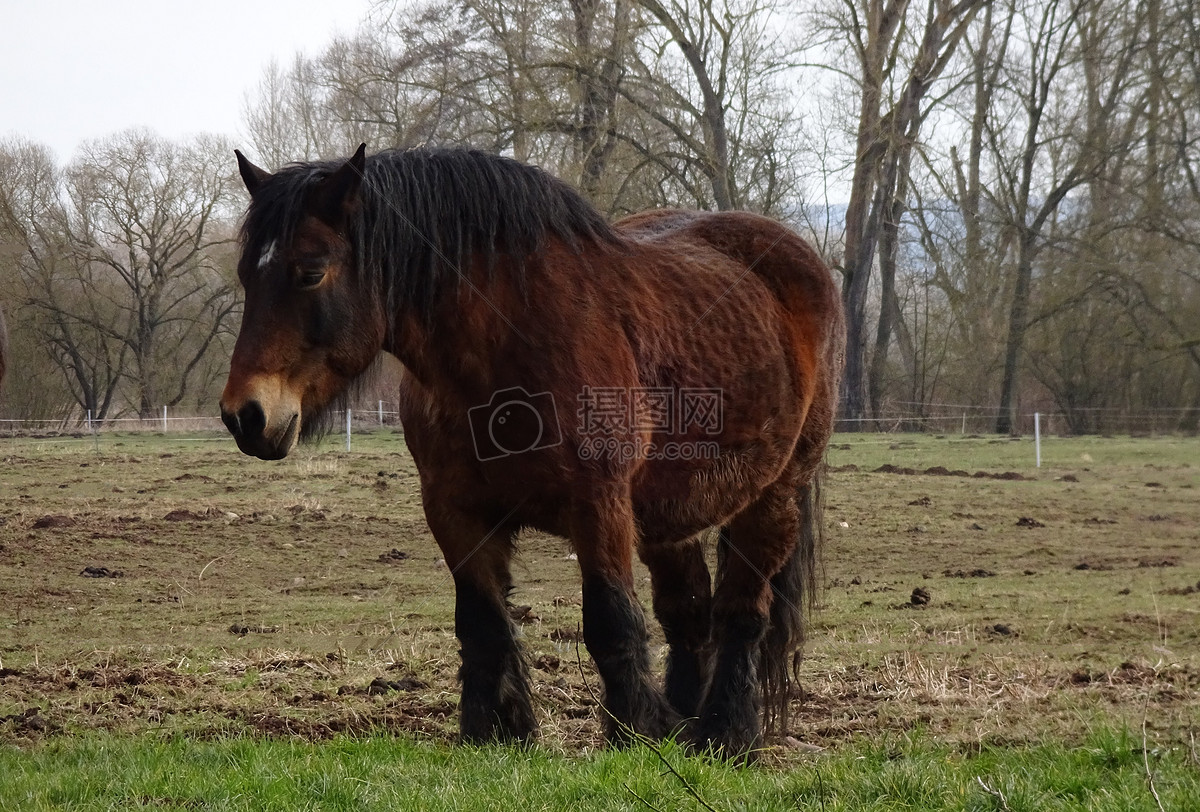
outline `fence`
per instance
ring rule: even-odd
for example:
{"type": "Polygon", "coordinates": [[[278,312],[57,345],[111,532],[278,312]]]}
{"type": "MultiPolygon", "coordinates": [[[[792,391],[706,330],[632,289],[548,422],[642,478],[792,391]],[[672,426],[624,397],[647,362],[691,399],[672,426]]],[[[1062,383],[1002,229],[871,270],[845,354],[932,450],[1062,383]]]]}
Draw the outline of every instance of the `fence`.
{"type": "MultiPolygon", "coordinates": [[[[61,438],[75,439],[107,433],[216,434],[221,439],[227,439],[226,430],[219,416],[172,415],[164,405],[160,414],[153,417],[125,417],[96,420],[88,413],[50,420],[12,419],[0,419],[0,436],[36,438],[46,440],[61,438]]],[[[344,428],[346,449],[351,450],[351,436],[353,432],[383,427],[399,428],[399,414],[392,404],[381,400],[372,408],[349,409],[336,412],[334,425],[344,428]]]]}
{"type": "MultiPolygon", "coordinates": [[[[1196,409],[1166,408],[1133,412],[1116,409],[1087,408],[1070,413],[1058,411],[1018,413],[1013,429],[1013,434],[1032,435],[1037,429],[1041,435],[1111,434],[1152,435],[1160,434],[1196,433],[1196,409]],[[1078,430],[1081,424],[1093,428],[1083,431],[1078,430]]],[[[840,432],[905,433],[980,435],[994,434],[999,408],[966,405],[897,403],[883,415],[857,419],[836,418],[835,430],[840,432]]],[[[55,420],[0,419],[0,436],[44,437],[89,435],[110,432],[157,432],[165,434],[225,432],[219,416],[174,415],[165,406],[154,417],[125,417],[94,420],[90,414],[74,414],[55,420]]],[[[371,404],[358,404],[355,408],[336,412],[331,423],[346,435],[346,446],[350,448],[352,432],[382,427],[400,428],[396,404],[381,400],[371,404]]]]}
{"type": "MultiPolygon", "coordinates": [[[[1095,407],[1083,407],[1067,412],[1051,408],[1021,412],[1015,415],[1013,434],[1030,435],[1035,431],[1035,414],[1040,415],[1040,432],[1046,435],[1116,434],[1143,435],[1186,433],[1195,435],[1200,410],[1192,408],[1165,408],[1141,410],[1095,407]]],[[[928,404],[901,402],[893,404],[883,415],[857,419],[837,418],[835,426],[836,431],[856,431],[889,433],[904,432],[947,434],[994,434],[1000,411],[999,407],[952,404],[928,404]]]]}

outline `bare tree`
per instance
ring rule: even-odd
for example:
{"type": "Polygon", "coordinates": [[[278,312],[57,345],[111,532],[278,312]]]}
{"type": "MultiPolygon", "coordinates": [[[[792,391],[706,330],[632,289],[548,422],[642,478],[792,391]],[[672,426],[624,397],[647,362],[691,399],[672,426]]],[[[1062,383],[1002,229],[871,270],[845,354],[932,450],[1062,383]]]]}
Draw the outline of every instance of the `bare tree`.
{"type": "MultiPolygon", "coordinates": [[[[309,110],[294,99],[315,100],[321,118],[337,133],[351,132],[377,146],[448,141],[477,146],[540,164],[574,182],[602,208],[614,213],[660,205],[743,207],[779,212],[792,202],[797,190],[793,160],[797,123],[779,78],[789,65],[787,46],[773,25],[776,10],[769,0],[706,0],[694,6],[674,0],[569,0],[564,3],[435,0],[411,13],[387,3],[376,5],[372,22],[353,38],[335,42],[305,70],[269,71],[246,115],[256,139],[292,146],[285,121],[309,110]],[[318,90],[301,92],[289,86],[304,81],[318,90]]],[[[281,148],[263,145],[260,154],[278,154],[281,148]]]]}
{"type": "Polygon", "coordinates": [[[27,149],[17,182],[5,196],[3,212],[7,229],[20,243],[19,268],[26,305],[41,313],[36,322],[52,357],[67,379],[79,405],[101,419],[127,403],[144,417],[161,405],[178,405],[187,395],[214,342],[222,335],[235,304],[230,268],[220,251],[232,238],[229,194],[233,188],[226,144],[203,138],[181,147],[141,131],[131,131],[88,144],[65,171],[56,170],[46,154],[27,149]]]}
{"type": "MultiPolygon", "coordinates": [[[[106,413],[113,399],[123,371],[123,357],[105,341],[103,334],[90,329],[76,314],[86,313],[93,322],[105,318],[99,303],[90,301],[76,280],[68,212],[61,198],[63,177],[47,147],[25,141],[8,142],[0,150],[0,226],[6,246],[4,268],[6,285],[16,300],[15,314],[61,373],[68,391],[80,408],[97,416],[106,413]]],[[[24,411],[42,416],[48,412],[34,405],[38,399],[24,392],[24,411]]],[[[25,359],[31,370],[41,370],[43,366],[32,357],[25,359]]]]}
{"type": "Polygon", "coordinates": [[[256,95],[247,95],[243,105],[243,117],[250,136],[252,149],[265,164],[276,167],[292,161],[321,159],[333,150],[342,147],[343,136],[325,114],[323,93],[318,77],[318,67],[312,60],[298,55],[286,72],[274,59],[269,63],[258,85],[256,95]]]}
{"type": "MultiPolygon", "coordinates": [[[[983,0],[930,0],[922,13],[905,0],[845,0],[826,17],[825,28],[847,38],[854,59],[858,88],[858,108],[854,170],[845,221],[844,254],[841,265],[843,300],[846,308],[848,340],[841,415],[853,421],[866,416],[867,325],[867,295],[881,235],[889,222],[892,234],[885,237],[885,247],[893,253],[881,265],[889,277],[884,281],[884,301],[876,345],[886,349],[897,309],[894,300],[894,232],[906,203],[902,187],[924,117],[922,102],[949,62],[983,0]]],[[[882,377],[882,360],[875,376],[882,377]]]]}
{"type": "Polygon", "coordinates": [[[996,432],[1009,434],[1015,425],[1018,374],[1029,318],[1033,269],[1048,232],[1068,195],[1096,175],[1117,147],[1112,118],[1134,73],[1129,70],[1135,50],[1123,49],[1114,54],[1115,60],[1098,71],[1098,42],[1088,39],[1088,28],[1115,10],[1102,7],[1100,0],[1045,0],[1035,3],[1011,0],[1010,12],[1019,19],[1014,35],[1022,38],[1021,47],[1002,73],[1000,92],[1013,103],[1013,117],[996,116],[989,121],[987,137],[997,170],[992,199],[1014,237],[1015,260],[996,432]],[[1013,135],[1021,133],[1021,148],[1012,151],[1013,135]]]}
{"type": "MultiPolygon", "coordinates": [[[[938,354],[952,365],[948,385],[954,402],[978,406],[994,404],[996,389],[993,378],[1000,368],[1005,322],[998,302],[1006,301],[1008,279],[1003,258],[1008,249],[990,196],[992,178],[985,134],[994,111],[1000,71],[1006,65],[1014,16],[996,13],[996,4],[986,4],[964,37],[962,49],[965,79],[945,100],[943,126],[949,132],[948,145],[919,152],[921,180],[913,185],[915,205],[910,211],[930,270],[926,282],[936,294],[936,306],[945,310],[940,320],[947,326],[947,344],[968,349],[967,354],[953,353],[948,345],[938,354]]],[[[924,359],[914,360],[914,370],[926,366],[924,359]]],[[[914,387],[911,399],[923,401],[927,391],[919,398],[914,387]]]]}

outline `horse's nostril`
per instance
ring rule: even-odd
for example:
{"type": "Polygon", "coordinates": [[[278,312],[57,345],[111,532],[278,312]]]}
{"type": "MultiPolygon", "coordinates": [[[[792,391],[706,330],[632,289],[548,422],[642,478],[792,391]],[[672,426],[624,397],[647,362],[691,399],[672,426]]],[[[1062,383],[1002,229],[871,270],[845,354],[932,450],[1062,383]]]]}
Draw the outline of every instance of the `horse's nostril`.
{"type": "Polygon", "coordinates": [[[258,401],[249,401],[240,408],[236,413],[229,411],[222,407],[221,412],[221,418],[224,424],[233,436],[238,439],[261,437],[265,428],[266,422],[265,415],[258,401]]]}
{"type": "Polygon", "coordinates": [[[260,437],[265,429],[266,421],[265,414],[258,401],[250,400],[237,412],[236,418],[242,434],[251,437],[260,437]]]}

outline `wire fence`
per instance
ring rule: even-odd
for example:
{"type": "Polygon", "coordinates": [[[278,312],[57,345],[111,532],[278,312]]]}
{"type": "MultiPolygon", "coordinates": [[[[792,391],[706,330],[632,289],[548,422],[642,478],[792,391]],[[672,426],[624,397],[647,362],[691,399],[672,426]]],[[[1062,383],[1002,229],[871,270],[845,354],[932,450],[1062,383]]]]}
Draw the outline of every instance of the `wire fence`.
{"type": "MultiPolygon", "coordinates": [[[[1083,434],[1148,435],[1196,434],[1197,409],[1167,408],[1137,411],[1101,408],[1087,408],[1068,412],[1051,410],[1018,413],[1010,433],[1031,436],[1035,431],[1035,421],[1042,435],[1070,436],[1083,434]]],[[[51,439],[127,432],[138,433],[152,432],[175,435],[198,435],[195,439],[210,439],[203,435],[224,435],[226,429],[217,415],[172,414],[166,406],[153,416],[95,419],[89,414],[73,413],[57,419],[0,419],[0,436],[51,439]]],[[[859,419],[836,418],[835,431],[888,434],[909,433],[976,435],[995,434],[1000,411],[997,407],[954,404],[896,403],[884,414],[859,419]]],[[[352,433],[385,427],[402,430],[397,404],[380,400],[332,414],[333,433],[345,433],[348,448],[352,433]]]]}
{"type": "MultiPolygon", "coordinates": [[[[85,438],[91,438],[98,441],[102,436],[126,433],[170,435],[177,439],[189,439],[197,441],[228,440],[228,433],[219,416],[189,415],[171,414],[166,406],[154,416],[147,416],[95,419],[88,413],[70,415],[55,419],[0,419],[0,437],[34,439],[45,441],[75,441],[85,438]]],[[[378,401],[373,409],[366,407],[336,411],[333,415],[334,434],[344,431],[346,450],[352,450],[352,433],[386,428],[401,429],[397,404],[378,401]]]]}
{"type": "MultiPolygon", "coordinates": [[[[1096,434],[1129,435],[1196,434],[1200,410],[1193,408],[1166,408],[1135,410],[1101,407],[1082,407],[1069,412],[1052,408],[1031,411],[1021,410],[1015,415],[1011,434],[1033,435],[1036,420],[1043,435],[1071,436],[1096,434]]],[[[835,431],[850,432],[961,434],[995,434],[998,420],[1002,412],[998,407],[954,404],[895,403],[881,415],[855,419],[836,418],[835,431]]]]}

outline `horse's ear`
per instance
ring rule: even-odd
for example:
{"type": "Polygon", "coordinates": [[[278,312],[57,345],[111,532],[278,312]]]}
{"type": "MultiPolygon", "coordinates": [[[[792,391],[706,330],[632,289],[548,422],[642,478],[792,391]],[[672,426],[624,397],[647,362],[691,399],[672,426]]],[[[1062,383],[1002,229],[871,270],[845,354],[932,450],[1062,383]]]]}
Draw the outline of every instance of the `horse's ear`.
{"type": "Polygon", "coordinates": [[[239,151],[235,149],[240,174],[249,193],[253,197],[260,186],[270,178],[271,174],[253,164],[239,151]]]}
{"type": "Polygon", "coordinates": [[[331,174],[321,181],[314,194],[313,200],[313,212],[318,218],[335,227],[339,227],[344,224],[346,219],[358,206],[360,189],[364,177],[366,144],[364,142],[349,160],[331,174]]]}

